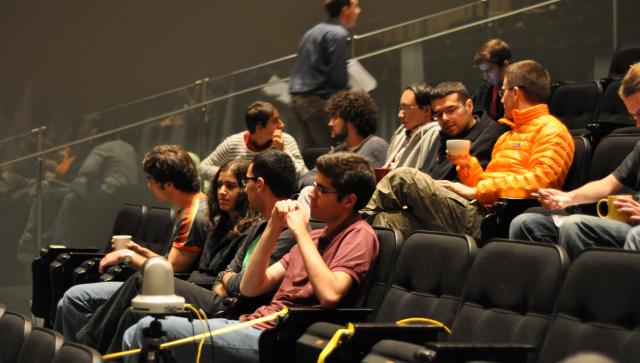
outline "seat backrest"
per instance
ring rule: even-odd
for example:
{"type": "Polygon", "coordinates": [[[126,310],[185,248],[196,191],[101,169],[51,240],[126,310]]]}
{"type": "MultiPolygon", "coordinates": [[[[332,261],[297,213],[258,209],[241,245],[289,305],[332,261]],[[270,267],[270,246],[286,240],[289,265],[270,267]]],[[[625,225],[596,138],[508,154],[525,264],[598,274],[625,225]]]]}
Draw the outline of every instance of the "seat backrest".
{"type": "MultiPolygon", "coordinates": [[[[119,210],[113,225],[112,235],[130,235],[136,237],[146,211],[146,206],[133,204],[125,204],[119,210]]],[[[111,242],[109,237],[106,250],[110,250],[111,242]]]]}
{"type": "Polygon", "coordinates": [[[563,190],[569,191],[585,184],[591,159],[591,144],[587,138],[583,136],[573,136],[575,150],[571,167],[568,173],[563,186],[563,190]]]}
{"type": "Polygon", "coordinates": [[[631,65],[639,61],[640,61],[640,45],[620,45],[614,52],[611,59],[609,73],[609,78],[623,77],[626,73],[631,65]]]}
{"type": "Polygon", "coordinates": [[[88,346],[71,342],[65,342],[55,355],[51,363],[100,363],[102,360],[100,353],[94,349],[88,346]]]}
{"type": "Polygon", "coordinates": [[[371,283],[364,306],[373,310],[369,317],[371,319],[375,317],[389,286],[398,251],[402,243],[401,237],[392,230],[387,228],[375,227],[374,229],[378,238],[379,244],[379,253],[373,269],[371,283]]]}
{"type": "Polygon", "coordinates": [[[144,241],[143,245],[148,248],[157,253],[163,255],[167,253],[171,247],[170,244],[171,243],[170,238],[175,222],[175,211],[169,208],[161,207],[148,207],[146,212],[143,217],[138,231],[136,235],[139,240],[144,241]]]}
{"type": "Polygon", "coordinates": [[[598,104],[602,95],[602,87],[599,82],[592,81],[586,82],[568,82],[559,84],[555,89],[551,95],[548,102],[550,113],[558,118],[570,129],[586,129],[588,124],[592,123],[596,118],[598,108],[598,104]]]}
{"type": "Polygon", "coordinates": [[[318,157],[327,153],[330,151],[330,147],[305,147],[301,153],[306,166],[310,171],[315,167],[315,163],[318,157]]]}
{"type": "Polygon", "coordinates": [[[427,231],[417,231],[410,235],[403,243],[396,262],[390,287],[383,301],[376,318],[376,322],[394,322],[403,318],[416,317],[424,317],[438,320],[447,325],[451,323],[458,307],[465,279],[476,252],[475,242],[468,236],[441,232],[427,231]]]}
{"type": "Polygon", "coordinates": [[[629,116],[626,107],[617,93],[621,83],[621,79],[617,79],[609,82],[605,87],[600,105],[600,110],[598,116],[598,122],[604,122],[608,123],[632,126],[634,125],[634,121],[629,116]]]}
{"type": "Polygon", "coordinates": [[[632,152],[637,142],[640,141],[640,134],[610,134],[603,138],[598,144],[593,154],[588,177],[588,181],[597,180],[605,177],[615,170],[622,162],[628,154],[632,152]]]}
{"type": "Polygon", "coordinates": [[[34,327],[25,341],[20,350],[17,361],[19,363],[49,363],[63,344],[64,340],[63,336],[57,332],[49,329],[38,327],[34,327]]]}
{"type": "Polygon", "coordinates": [[[597,248],[585,250],[571,264],[558,299],[557,310],[551,323],[539,356],[538,362],[556,362],[572,354],[582,351],[590,351],[602,353],[619,362],[636,362],[640,356],[640,280],[640,253],[627,251],[597,248]]]}
{"type": "Polygon", "coordinates": [[[494,239],[480,250],[471,267],[465,286],[460,309],[456,315],[448,341],[457,342],[523,344],[531,344],[538,347],[542,344],[548,324],[551,319],[554,303],[569,262],[566,252],[557,245],[494,239]]]}
{"type": "Polygon", "coordinates": [[[18,355],[23,344],[30,332],[31,332],[32,324],[30,319],[22,315],[8,311],[6,311],[0,320],[0,363],[11,363],[16,362],[18,355]]]}

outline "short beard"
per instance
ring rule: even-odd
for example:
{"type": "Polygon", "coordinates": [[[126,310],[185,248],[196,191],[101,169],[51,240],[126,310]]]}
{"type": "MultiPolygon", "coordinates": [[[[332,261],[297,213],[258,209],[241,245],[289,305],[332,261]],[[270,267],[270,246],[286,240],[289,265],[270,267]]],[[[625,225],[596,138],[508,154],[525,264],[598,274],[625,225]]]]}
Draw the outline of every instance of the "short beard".
{"type": "Polygon", "coordinates": [[[347,137],[348,136],[346,128],[345,128],[340,131],[341,132],[334,134],[331,139],[337,142],[343,142],[347,137]]]}

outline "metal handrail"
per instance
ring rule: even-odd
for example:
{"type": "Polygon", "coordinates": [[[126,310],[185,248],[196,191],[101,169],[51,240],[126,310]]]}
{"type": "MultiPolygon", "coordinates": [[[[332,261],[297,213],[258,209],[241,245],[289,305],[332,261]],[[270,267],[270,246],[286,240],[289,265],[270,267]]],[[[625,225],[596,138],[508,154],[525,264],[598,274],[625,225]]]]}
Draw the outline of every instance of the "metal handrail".
{"type": "MultiPolygon", "coordinates": [[[[269,82],[237,91],[173,111],[168,112],[106,131],[57,146],[7,161],[0,163],[0,167],[34,158],[49,153],[86,142],[99,138],[111,135],[172,116],[177,115],[204,107],[211,104],[243,94],[251,92],[273,85],[288,81],[291,77],[287,77],[275,81],[269,82]]],[[[550,0],[477,21],[434,34],[398,44],[393,46],[386,47],[380,50],[361,55],[353,58],[360,60],[391,51],[424,41],[440,37],[469,28],[491,22],[500,19],[508,17],[567,0],[550,0]]],[[[484,0],[470,4],[473,6],[490,0],[484,0]]],[[[458,10],[470,6],[469,4],[455,8],[453,8],[458,10]]],[[[280,58],[278,59],[283,60],[291,59],[292,55],[280,58]]],[[[273,64],[276,61],[270,61],[262,64],[263,65],[273,64]]],[[[248,70],[260,67],[260,65],[251,67],[245,69],[248,70]]],[[[414,23],[421,20],[406,22],[405,25],[414,23]]]]}

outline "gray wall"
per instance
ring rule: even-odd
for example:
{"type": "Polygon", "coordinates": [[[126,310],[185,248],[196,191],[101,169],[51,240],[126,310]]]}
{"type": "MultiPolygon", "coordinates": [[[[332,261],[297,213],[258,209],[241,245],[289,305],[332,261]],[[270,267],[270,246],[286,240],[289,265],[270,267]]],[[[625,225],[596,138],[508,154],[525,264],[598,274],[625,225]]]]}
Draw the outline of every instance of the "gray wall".
{"type": "MultiPolygon", "coordinates": [[[[35,126],[65,121],[126,102],[188,84],[198,79],[222,74],[295,52],[298,41],[305,30],[325,18],[321,0],[266,1],[262,0],[225,1],[213,0],[185,1],[166,0],[144,1],[29,1],[5,0],[0,3],[0,43],[3,50],[0,60],[0,138],[26,131],[35,126]]],[[[361,33],[391,25],[471,1],[467,0],[428,1],[424,0],[362,0],[363,11],[360,23],[352,32],[361,33]]]]}

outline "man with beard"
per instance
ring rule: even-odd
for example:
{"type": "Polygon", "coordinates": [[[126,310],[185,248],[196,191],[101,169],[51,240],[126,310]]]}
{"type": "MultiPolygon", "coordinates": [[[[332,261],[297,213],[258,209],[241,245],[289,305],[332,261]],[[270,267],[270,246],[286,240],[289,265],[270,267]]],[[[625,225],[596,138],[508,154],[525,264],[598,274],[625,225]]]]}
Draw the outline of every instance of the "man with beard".
{"type": "MultiPolygon", "coordinates": [[[[366,92],[357,91],[342,91],[329,99],[327,109],[331,116],[328,124],[332,140],[340,143],[329,152],[347,151],[356,153],[365,157],[374,168],[381,167],[385,161],[389,144],[383,139],[373,134],[377,128],[378,109],[374,101],[366,92]]],[[[317,171],[313,169],[301,178],[300,187],[311,186],[317,171]]]]}

